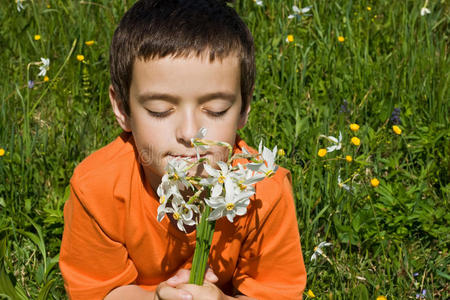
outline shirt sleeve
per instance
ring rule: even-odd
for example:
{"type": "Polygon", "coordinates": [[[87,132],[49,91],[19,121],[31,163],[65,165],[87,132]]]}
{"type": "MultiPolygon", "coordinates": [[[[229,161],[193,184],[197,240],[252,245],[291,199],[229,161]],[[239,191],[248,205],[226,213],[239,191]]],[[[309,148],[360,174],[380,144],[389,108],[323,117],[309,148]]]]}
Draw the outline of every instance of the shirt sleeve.
{"type": "Polygon", "coordinates": [[[71,184],[71,194],[64,208],[64,220],[65,218],[64,230],[60,252],[59,266],[64,280],[65,287],[70,299],[103,299],[110,291],[116,287],[131,283],[137,278],[137,271],[133,263],[128,257],[128,253],[123,243],[112,238],[110,234],[107,234],[102,226],[100,221],[95,218],[93,212],[89,211],[82,193],[78,191],[71,184]]]}
{"type": "Polygon", "coordinates": [[[301,299],[306,283],[306,272],[302,255],[295,207],[292,192],[292,187],[289,172],[280,179],[281,192],[278,201],[259,219],[243,244],[235,273],[233,277],[233,285],[241,292],[247,296],[259,299],[301,299]]]}

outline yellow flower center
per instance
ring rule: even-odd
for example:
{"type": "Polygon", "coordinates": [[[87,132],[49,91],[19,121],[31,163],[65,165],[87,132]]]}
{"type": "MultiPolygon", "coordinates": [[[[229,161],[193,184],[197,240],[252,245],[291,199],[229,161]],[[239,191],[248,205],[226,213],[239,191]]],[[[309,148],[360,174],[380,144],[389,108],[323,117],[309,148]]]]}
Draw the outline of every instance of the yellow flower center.
{"type": "Polygon", "coordinates": [[[247,187],[247,186],[241,183],[239,183],[239,186],[241,190],[245,190],[247,187]]]}
{"type": "Polygon", "coordinates": [[[294,40],[294,36],[292,35],[288,35],[287,38],[288,43],[289,42],[293,42],[294,40]]]}
{"type": "Polygon", "coordinates": [[[159,200],[160,202],[160,204],[164,204],[166,200],[166,198],[163,194],[163,196],[161,196],[159,200]]]}
{"type": "Polygon", "coordinates": [[[267,177],[273,174],[273,170],[269,169],[271,170],[269,170],[265,172],[265,176],[267,176],[267,177]]]}
{"type": "Polygon", "coordinates": [[[179,220],[180,218],[180,214],[176,212],[174,214],[173,212],[173,217],[175,220],[179,220]]]}
{"type": "Polygon", "coordinates": [[[77,60],[79,61],[83,61],[84,59],[84,55],[79,54],[79,55],[76,56],[77,60]]]}
{"type": "Polygon", "coordinates": [[[226,209],[229,210],[233,210],[235,206],[233,203],[229,203],[226,205],[226,209]]]}
{"type": "Polygon", "coordinates": [[[346,161],[348,162],[352,162],[352,156],[348,155],[346,157],[346,161]]]}
{"type": "Polygon", "coordinates": [[[170,179],[175,181],[179,180],[179,176],[175,173],[170,177],[170,179]]]}
{"type": "Polygon", "coordinates": [[[225,177],[222,175],[218,177],[218,182],[220,183],[224,183],[225,177]]]}

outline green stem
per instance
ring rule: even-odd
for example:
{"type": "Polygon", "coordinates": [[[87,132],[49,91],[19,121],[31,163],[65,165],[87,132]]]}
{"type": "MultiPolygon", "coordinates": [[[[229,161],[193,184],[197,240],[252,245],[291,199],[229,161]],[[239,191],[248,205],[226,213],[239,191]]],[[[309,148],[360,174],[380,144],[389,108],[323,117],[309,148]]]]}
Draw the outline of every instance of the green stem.
{"type": "Polygon", "coordinates": [[[203,285],[203,281],[205,273],[211,245],[215,225],[215,221],[209,221],[207,220],[209,216],[211,209],[210,207],[206,206],[203,212],[199,223],[197,226],[196,241],[196,245],[193,260],[190,276],[189,283],[199,285],[203,285]]]}

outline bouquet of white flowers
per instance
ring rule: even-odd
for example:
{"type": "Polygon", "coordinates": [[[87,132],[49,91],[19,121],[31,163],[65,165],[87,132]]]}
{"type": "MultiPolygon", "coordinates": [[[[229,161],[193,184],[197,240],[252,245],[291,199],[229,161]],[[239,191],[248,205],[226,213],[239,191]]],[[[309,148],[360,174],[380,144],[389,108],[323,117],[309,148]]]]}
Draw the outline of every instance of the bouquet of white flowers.
{"type": "Polygon", "coordinates": [[[160,202],[157,213],[157,218],[160,222],[166,214],[172,214],[172,218],[177,222],[177,227],[182,231],[186,231],[184,225],[196,226],[196,244],[190,276],[190,283],[202,285],[216,220],[222,217],[226,217],[232,223],[235,217],[244,215],[250,202],[250,197],[255,193],[254,184],[274,174],[277,168],[275,162],[277,151],[277,147],[271,150],[259,144],[258,154],[251,154],[244,147],[241,153],[232,155],[232,147],[228,143],[203,139],[206,134],[206,128],[201,128],[199,133],[190,140],[197,153],[197,160],[193,161],[188,159],[179,158],[169,161],[166,167],[166,172],[157,190],[160,202]],[[218,169],[214,168],[206,158],[201,158],[199,153],[212,146],[228,147],[228,158],[226,162],[221,161],[217,162],[218,169]],[[208,176],[207,177],[189,176],[188,170],[202,164],[208,176]],[[233,165],[233,160],[245,158],[250,163],[233,165]],[[190,190],[190,196],[185,199],[180,192],[190,190]]]}

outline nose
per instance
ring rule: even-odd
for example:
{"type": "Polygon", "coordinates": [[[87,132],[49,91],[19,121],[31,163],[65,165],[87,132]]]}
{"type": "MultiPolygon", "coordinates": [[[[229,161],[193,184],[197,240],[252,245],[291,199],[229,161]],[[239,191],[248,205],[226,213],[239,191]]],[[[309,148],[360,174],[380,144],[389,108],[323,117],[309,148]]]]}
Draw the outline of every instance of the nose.
{"type": "Polygon", "coordinates": [[[195,115],[195,111],[185,111],[177,124],[176,137],[177,141],[187,147],[191,147],[191,140],[197,133],[201,127],[195,115]]]}

